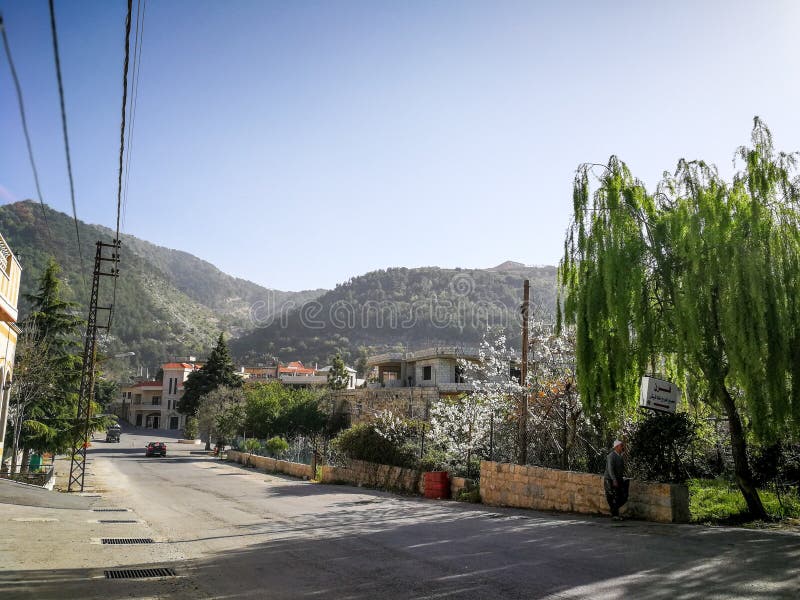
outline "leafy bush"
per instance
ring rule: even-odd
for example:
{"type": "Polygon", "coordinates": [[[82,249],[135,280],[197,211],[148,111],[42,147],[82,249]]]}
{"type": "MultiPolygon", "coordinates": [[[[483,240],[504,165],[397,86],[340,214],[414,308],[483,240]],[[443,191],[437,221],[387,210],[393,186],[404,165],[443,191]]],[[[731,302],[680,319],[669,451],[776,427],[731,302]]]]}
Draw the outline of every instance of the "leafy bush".
{"type": "Polygon", "coordinates": [[[249,453],[253,453],[261,449],[262,446],[260,441],[254,438],[250,438],[245,440],[243,445],[245,450],[249,453]]]}
{"type": "Polygon", "coordinates": [[[789,487],[794,486],[800,490],[800,444],[795,444],[778,441],[772,444],[753,450],[752,465],[756,482],[762,486],[770,484],[789,487]]]}
{"type": "Polygon", "coordinates": [[[684,482],[689,477],[685,464],[687,451],[696,436],[696,426],[687,414],[683,413],[674,414],[650,412],[643,419],[635,424],[630,436],[629,471],[635,477],[650,481],[671,482],[684,482]]]}
{"type": "Polygon", "coordinates": [[[464,489],[459,492],[456,498],[456,500],[460,502],[479,503],[481,502],[480,491],[479,485],[476,485],[473,489],[464,489]]]}
{"type": "Polygon", "coordinates": [[[289,448],[289,443],[283,438],[279,436],[276,436],[269,439],[265,444],[265,448],[271,455],[275,457],[279,457],[285,453],[289,448]]]}
{"type": "Polygon", "coordinates": [[[183,430],[184,439],[193,440],[197,438],[198,432],[198,425],[197,418],[193,416],[190,416],[186,418],[185,426],[183,430]]]}
{"type": "Polygon", "coordinates": [[[375,424],[362,423],[340,433],[332,442],[334,449],[343,454],[346,458],[376,463],[410,468],[416,466],[417,459],[413,450],[409,446],[383,434],[376,428],[375,424]]]}

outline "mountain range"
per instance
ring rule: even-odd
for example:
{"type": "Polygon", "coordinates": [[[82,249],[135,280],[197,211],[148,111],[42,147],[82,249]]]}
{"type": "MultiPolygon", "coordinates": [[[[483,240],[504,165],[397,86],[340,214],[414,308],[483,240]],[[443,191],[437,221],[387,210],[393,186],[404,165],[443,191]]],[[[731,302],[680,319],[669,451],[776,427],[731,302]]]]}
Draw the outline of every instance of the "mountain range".
{"type": "MultiPolygon", "coordinates": [[[[490,269],[390,268],[355,277],[331,290],[322,289],[291,292],[269,289],[249,281],[227,275],[213,265],[186,252],[165,248],[129,235],[121,235],[120,268],[111,334],[101,338],[102,352],[135,351],[138,365],[153,366],[174,356],[205,355],[221,330],[229,334],[232,354],[239,362],[258,363],[273,359],[325,363],[336,352],[352,363],[369,353],[392,349],[413,349],[436,344],[476,345],[488,325],[506,330],[512,343],[518,343],[523,280],[530,279],[535,314],[551,319],[555,305],[556,267],[549,266],[532,267],[509,261],[490,269]]],[[[75,222],[67,215],[29,200],[0,206],[0,231],[24,266],[20,302],[20,320],[30,308],[26,296],[34,291],[50,256],[61,265],[66,298],[76,303],[78,312],[86,312],[96,240],[111,242],[114,232],[108,228],[77,221],[81,242],[79,254],[75,222]]],[[[112,302],[113,284],[102,281],[100,305],[112,302]]]]}

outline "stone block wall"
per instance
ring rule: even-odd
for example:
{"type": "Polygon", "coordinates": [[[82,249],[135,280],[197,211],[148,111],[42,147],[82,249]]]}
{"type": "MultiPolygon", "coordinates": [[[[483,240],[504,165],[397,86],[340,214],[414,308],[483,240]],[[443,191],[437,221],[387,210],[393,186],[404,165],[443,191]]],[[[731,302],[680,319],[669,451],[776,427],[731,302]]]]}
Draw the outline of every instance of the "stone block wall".
{"type": "Polygon", "coordinates": [[[457,499],[460,492],[465,491],[469,492],[475,489],[477,483],[473,480],[462,477],[455,477],[451,476],[450,481],[451,499],[457,499]]]}
{"type": "Polygon", "coordinates": [[[370,487],[415,494],[423,492],[423,479],[421,471],[392,466],[353,460],[346,467],[322,466],[322,483],[347,483],[353,485],[370,487]]]}
{"type": "Polygon", "coordinates": [[[269,457],[258,456],[236,451],[230,450],[227,453],[227,460],[240,463],[246,466],[252,466],[258,469],[271,472],[278,472],[300,478],[308,479],[312,479],[314,474],[310,465],[280,460],[269,457]]]}
{"type": "MultiPolygon", "coordinates": [[[[480,493],[482,502],[489,505],[595,514],[610,514],[604,493],[602,476],[588,473],[564,471],[540,467],[481,461],[480,493]]],[[[651,521],[681,523],[689,521],[689,501],[688,488],[682,485],[651,483],[631,481],[628,503],[621,510],[622,515],[651,521]]]]}

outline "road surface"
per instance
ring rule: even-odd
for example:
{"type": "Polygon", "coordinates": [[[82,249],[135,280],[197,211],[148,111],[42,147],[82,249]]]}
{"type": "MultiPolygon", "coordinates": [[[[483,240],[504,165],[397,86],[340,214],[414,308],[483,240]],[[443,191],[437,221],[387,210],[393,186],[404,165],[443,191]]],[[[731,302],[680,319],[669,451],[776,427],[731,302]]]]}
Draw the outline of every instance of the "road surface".
{"type": "Polygon", "coordinates": [[[345,486],[327,486],[264,473],[220,461],[167,438],[125,432],[119,445],[96,442],[91,449],[87,481],[97,496],[94,507],[130,509],[123,513],[0,505],[0,522],[5,530],[0,547],[0,598],[323,598],[327,599],[542,598],[760,598],[795,598],[800,585],[800,534],[637,522],[612,523],[608,518],[550,514],[406,497],[345,486]],[[176,576],[156,579],[106,580],[105,569],[172,567],[176,576]],[[144,458],[144,443],[158,438],[168,442],[168,457],[144,458]],[[100,545],[101,538],[151,538],[156,543],[145,545],[100,545]],[[97,523],[102,519],[137,521],[133,523],[97,523]]]}

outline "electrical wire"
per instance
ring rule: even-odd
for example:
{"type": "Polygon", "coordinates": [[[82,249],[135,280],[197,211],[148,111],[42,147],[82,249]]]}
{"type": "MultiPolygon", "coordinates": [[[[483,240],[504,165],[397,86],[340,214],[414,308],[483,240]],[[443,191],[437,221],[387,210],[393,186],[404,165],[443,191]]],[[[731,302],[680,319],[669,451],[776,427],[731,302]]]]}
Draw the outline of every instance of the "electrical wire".
{"type": "Polygon", "coordinates": [[[130,164],[132,152],[132,144],[135,127],[141,55],[144,32],[144,19],[146,8],[146,1],[138,0],[137,5],[137,25],[134,40],[134,54],[131,99],[129,113],[130,111],[130,124],[128,128],[128,135],[125,166],[125,179],[122,206],[122,225],[124,228],[127,206],[130,171],[130,164]]]}
{"type": "Polygon", "coordinates": [[[123,90],[121,116],[118,182],[117,201],[116,230],[114,242],[118,246],[113,250],[117,259],[114,263],[114,268],[117,272],[113,278],[113,287],[111,308],[109,312],[108,322],[106,330],[107,335],[110,334],[115,306],[118,275],[117,265],[119,258],[119,244],[122,192],[122,180],[124,160],[128,82],[128,77],[130,53],[130,42],[132,7],[132,0],[127,0],[127,12],[125,26],[125,50],[123,70],[123,90]]]}
{"type": "Polygon", "coordinates": [[[125,50],[123,72],[123,87],[120,134],[120,145],[118,175],[117,209],[115,241],[119,240],[121,208],[122,192],[122,182],[124,158],[126,123],[127,96],[128,88],[128,79],[130,48],[131,19],[132,11],[132,0],[127,0],[127,13],[125,25],[125,50]]]}
{"type": "Polygon", "coordinates": [[[86,272],[82,249],[77,214],[74,187],[74,183],[71,165],[71,161],[64,96],[57,35],[54,4],[53,0],[49,0],[50,19],[58,87],[62,122],[62,127],[64,140],[71,201],[79,257],[81,269],[81,275],[83,282],[84,288],[88,293],[88,288],[86,280],[86,272]]]}
{"type": "Polygon", "coordinates": [[[46,209],[44,204],[30,137],[28,129],[26,116],[21,88],[10,50],[4,22],[2,14],[0,14],[0,32],[2,32],[3,43],[16,91],[23,129],[24,134],[26,141],[29,159],[33,173],[37,194],[42,210],[43,217],[50,247],[52,253],[54,246],[52,234],[47,216],[46,209]]]}

